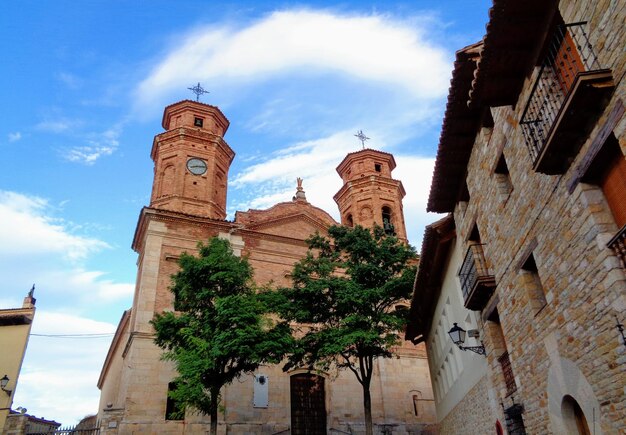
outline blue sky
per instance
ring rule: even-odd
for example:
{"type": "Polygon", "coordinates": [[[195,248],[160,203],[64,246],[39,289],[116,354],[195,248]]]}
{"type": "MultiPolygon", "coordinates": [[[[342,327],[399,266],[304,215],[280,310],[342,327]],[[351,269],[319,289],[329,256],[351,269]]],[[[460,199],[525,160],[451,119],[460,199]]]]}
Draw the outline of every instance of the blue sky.
{"type": "MultiPolygon", "coordinates": [[[[0,18],[0,43],[4,54],[0,74],[1,88],[0,159],[0,308],[17,307],[35,282],[38,309],[32,333],[49,335],[112,333],[124,309],[131,306],[137,259],[130,247],[140,208],[149,203],[153,166],[149,156],[153,135],[160,133],[163,106],[193,96],[186,88],[200,82],[210,93],[201,100],[220,107],[232,124],[224,139],[237,153],[229,174],[228,211],[264,208],[292,197],[298,176],[303,178],[308,200],[339,218],[332,196],[341,187],[334,169],[346,153],[361,147],[354,135],[360,128],[371,138],[367,146],[394,153],[398,166],[394,174],[406,186],[405,213],[409,238],[419,248],[424,225],[437,218],[424,212],[455,51],[482,38],[490,1],[331,2],[79,1],[4,1],[0,18]]],[[[70,423],[97,411],[99,392],[95,384],[111,337],[73,339],[35,335],[30,340],[14,402],[35,415],[70,423]]]]}

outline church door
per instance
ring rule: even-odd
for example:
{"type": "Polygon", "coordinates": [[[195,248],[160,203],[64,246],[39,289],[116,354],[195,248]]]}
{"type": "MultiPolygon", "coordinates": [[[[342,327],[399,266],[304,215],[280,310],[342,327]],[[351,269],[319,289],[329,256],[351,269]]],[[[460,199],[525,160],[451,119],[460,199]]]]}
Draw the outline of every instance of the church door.
{"type": "Polygon", "coordinates": [[[310,374],[297,374],[292,376],[290,381],[291,393],[291,435],[326,435],[326,416],[325,401],[324,378],[322,377],[310,374]]]}

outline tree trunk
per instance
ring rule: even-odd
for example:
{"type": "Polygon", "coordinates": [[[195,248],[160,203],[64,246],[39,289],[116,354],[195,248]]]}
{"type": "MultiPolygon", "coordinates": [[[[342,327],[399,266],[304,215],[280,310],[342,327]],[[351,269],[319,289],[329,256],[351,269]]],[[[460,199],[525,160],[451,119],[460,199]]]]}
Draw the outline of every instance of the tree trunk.
{"type": "Polygon", "coordinates": [[[218,413],[219,388],[211,388],[210,395],[211,395],[210,412],[210,435],[217,435],[218,413]]]}
{"type": "Polygon", "coordinates": [[[371,408],[371,402],[370,387],[369,382],[362,383],[363,393],[363,401],[365,420],[365,431],[366,435],[373,435],[373,430],[371,408]]]}

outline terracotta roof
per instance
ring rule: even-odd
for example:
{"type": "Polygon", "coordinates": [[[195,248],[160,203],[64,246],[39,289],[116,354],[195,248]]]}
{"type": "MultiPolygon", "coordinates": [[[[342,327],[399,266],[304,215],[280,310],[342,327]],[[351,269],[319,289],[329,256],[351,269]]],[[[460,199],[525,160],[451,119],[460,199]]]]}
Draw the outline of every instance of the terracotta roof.
{"type": "Polygon", "coordinates": [[[435,304],[440,293],[443,271],[450,247],[455,235],[455,223],[453,217],[450,213],[445,217],[429,225],[425,229],[420,256],[420,263],[414,286],[414,290],[409,315],[409,319],[404,338],[417,343],[425,340],[428,334],[435,304]]]}
{"type": "Polygon", "coordinates": [[[486,27],[486,34],[483,39],[484,45],[470,94],[472,107],[515,105],[524,82],[536,60],[543,40],[557,8],[558,0],[494,0],[489,12],[489,21],[486,27]]]}
{"type": "Polygon", "coordinates": [[[447,104],[443,122],[427,208],[428,211],[444,213],[453,211],[460,191],[476,134],[480,124],[480,110],[469,108],[467,104],[468,96],[477,62],[482,46],[482,41],[457,51],[453,69],[447,104]]]}

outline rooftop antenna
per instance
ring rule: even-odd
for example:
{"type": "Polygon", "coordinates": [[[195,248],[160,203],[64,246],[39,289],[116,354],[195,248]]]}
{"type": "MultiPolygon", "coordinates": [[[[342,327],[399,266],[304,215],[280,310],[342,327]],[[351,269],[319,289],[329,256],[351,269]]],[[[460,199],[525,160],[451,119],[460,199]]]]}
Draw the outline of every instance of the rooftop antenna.
{"type": "Polygon", "coordinates": [[[199,81],[198,84],[192,87],[188,87],[187,89],[191,90],[196,96],[196,101],[199,102],[199,99],[202,94],[207,94],[210,92],[206,90],[201,86],[200,82],[199,81]]]}
{"type": "Polygon", "coordinates": [[[361,141],[363,150],[365,147],[364,145],[366,140],[367,140],[371,139],[365,135],[362,131],[363,130],[359,130],[354,136],[358,138],[361,141]]]}

